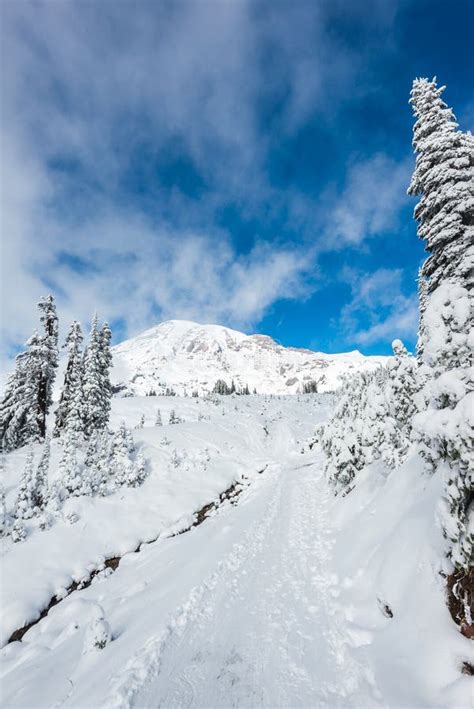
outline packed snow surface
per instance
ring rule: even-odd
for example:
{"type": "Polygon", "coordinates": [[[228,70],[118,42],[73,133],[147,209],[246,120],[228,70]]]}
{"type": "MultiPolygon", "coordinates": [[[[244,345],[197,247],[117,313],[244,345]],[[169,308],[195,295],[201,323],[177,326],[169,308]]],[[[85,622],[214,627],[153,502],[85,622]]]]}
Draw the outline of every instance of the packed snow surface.
{"type": "Polygon", "coordinates": [[[154,390],[158,392],[169,387],[180,393],[196,391],[200,393],[212,391],[217,380],[222,379],[230,386],[233,380],[237,388],[248,385],[251,392],[255,389],[260,394],[289,394],[302,391],[303,384],[313,381],[318,383],[318,391],[333,391],[338,385],[341,375],[355,371],[371,369],[386,362],[386,357],[366,357],[357,351],[347,353],[330,355],[309,350],[281,346],[269,336],[256,334],[249,336],[237,331],[217,325],[202,325],[187,321],[174,320],[165,322],[113,348],[113,378],[116,384],[123,386],[123,391],[144,395],[154,390]]]}
{"type": "MultiPolygon", "coordinates": [[[[82,576],[110,554],[125,554],[116,572],[98,576],[88,588],[72,592],[26,633],[22,641],[10,643],[2,649],[2,705],[6,707],[371,707],[469,707],[473,680],[459,672],[463,662],[473,660],[472,644],[458,633],[445,605],[439,569],[441,534],[434,522],[441,481],[423,474],[417,458],[390,474],[375,465],[365,470],[351,495],[335,498],[325,479],[323,454],[314,439],[316,427],[331,413],[331,396],[297,397],[221,397],[215,400],[154,397],[115,399],[113,425],[123,418],[130,427],[145,413],[145,428],[134,431],[136,445],[150,459],[151,471],[142,488],[121,491],[107,499],[76,498],[78,521],[71,526],[59,521],[48,531],[31,530],[25,543],[4,543],[2,601],[4,639],[15,628],[37,616],[48,595],[82,576]],[[170,535],[189,526],[195,511],[245,475],[245,486],[236,506],[226,502],[199,526],[177,536],[170,535]],[[156,407],[160,405],[164,422],[173,408],[185,423],[154,427],[156,407]],[[180,464],[172,464],[170,449],[178,451],[180,464]],[[139,543],[159,537],[133,554],[139,543]]],[[[7,456],[9,504],[26,451],[7,456]]]]}

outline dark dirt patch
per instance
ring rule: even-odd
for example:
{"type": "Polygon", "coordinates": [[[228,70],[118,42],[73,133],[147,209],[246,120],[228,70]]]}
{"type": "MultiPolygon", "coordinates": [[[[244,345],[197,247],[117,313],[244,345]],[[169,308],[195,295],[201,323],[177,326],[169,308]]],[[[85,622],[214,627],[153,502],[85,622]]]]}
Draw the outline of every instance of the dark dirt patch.
{"type": "MultiPolygon", "coordinates": [[[[232,505],[237,504],[237,500],[244,488],[246,479],[244,476],[241,481],[234,482],[228,489],[221,493],[218,499],[212,502],[207,504],[195,513],[193,523],[188,527],[171,536],[178,536],[187,532],[203,523],[208,518],[210,514],[216,510],[228,499],[232,505]]],[[[258,473],[263,473],[265,469],[263,469],[258,473]]]]}
{"type": "MultiPolygon", "coordinates": [[[[22,640],[23,636],[27,633],[29,629],[46,617],[51,609],[74,591],[84,589],[90,586],[94,578],[105,569],[109,568],[115,571],[118,567],[122,557],[112,557],[104,561],[103,566],[92,571],[89,577],[78,582],[74,580],[71,585],[67,587],[65,595],[58,597],[53,597],[50,601],[47,607],[42,610],[38,618],[19,629],[13,632],[8,641],[8,643],[22,640]]],[[[139,551],[139,547],[135,550],[139,551]]]]}
{"type": "Polygon", "coordinates": [[[470,676],[474,676],[474,665],[466,661],[464,662],[463,662],[461,670],[462,674],[468,675],[470,676]]]}
{"type": "Polygon", "coordinates": [[[381,599],[377,597],[378,604],[381,611],[384,616],[389,618],[393,618],[393,611],[389,605],[381,599]]]}
{"type": "Polygon", "coordinates": [[[470,619],[474,617],[474,566],[469,571],[459,570],[452,574],[446,577],[447,597],[447,602],[450,613],[454,621],[459,627],[462,634],[471,639],[474,639],[474,625],[470,619]]]}

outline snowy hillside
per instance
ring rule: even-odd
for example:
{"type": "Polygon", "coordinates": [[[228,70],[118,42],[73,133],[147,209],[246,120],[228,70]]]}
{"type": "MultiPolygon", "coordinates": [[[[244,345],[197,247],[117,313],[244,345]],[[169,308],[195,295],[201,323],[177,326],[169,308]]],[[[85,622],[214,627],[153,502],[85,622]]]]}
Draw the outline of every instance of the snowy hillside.
{"type": "Polygon", "coordinates": [[[162,393],[168,387],[179,393],[197,391],[201,394],[212,390],[217,380],[222,379],[230,386],[233,380],[237,388],[249,387],[250,391],[256,389],[257,393],[290,394],[300,392],[305,383],[316,382],[319,391],[331,391],[337,387],[341,375],[351,372],[370,369],[386,361],[385,357],[366,357],[357,351],[342,354],[330,355],[303,349],[282,347],[269,336],[257,334],[249,336],[237,331],[217,325],[200,325],[189,321],[172,320],[163,323],[113,348],[114,367],[113,378],[115,384],[130,393],[144,395],[151,392],[162,393]]]}
{"type": "MultiPolygon", "coordinates": [[[[335,498],[323,475],[324,457],[315,439],[315,428],[331,414],[332,396],[313,395],[297,397],[225,396],[208,399],[136,397],[114,399],[111,425],[123,419],[132,429],[144,415],[144,428],[134,429],[135,446],[148,460],[149,474],[141,488],[122,488],[108,497],[70,497],[52,527],[41,532],[35,519],[28,521],[28,538],[20,545],[2,538],[2,641],[27,622],[35,621],[54,595],[60,600],[19,641],[7,644],[1,652],[2,705],[10,707],[254,707],[391,707],[469,707],[472,678],[460,673],[464,662],[472,662],[472,644],[455,629],[444,601],[444,587],[439,572],[440,533],[432,526],[441,480],[423,475],[415,457],[387,479],[376,465],[366,469],[352,495],[335,498]],[[241,495],[208,507],[236,482],[241,495]],[[155,426],[157,404],[160,408],[163,426],[155,426]],[[167,424],[174,409],[181,423],[167,424]],[[194,513],[208,508],[207,520],[194,513]]],[[[27,451],[23,449],[6,455],[7,508],[11,508],[27,451]]],[[[50,475],[55,478],[60,445],[54,441],[50,475]]]]}

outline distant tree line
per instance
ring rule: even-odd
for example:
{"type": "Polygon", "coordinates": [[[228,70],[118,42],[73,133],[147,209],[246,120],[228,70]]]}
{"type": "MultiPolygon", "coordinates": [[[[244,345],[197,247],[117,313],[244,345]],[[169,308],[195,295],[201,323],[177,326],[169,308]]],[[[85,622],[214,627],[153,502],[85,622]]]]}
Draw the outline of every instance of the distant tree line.
{"type": "MultiPolygon", "coordinates": [[[[229,395],[233,394],[242,395],[250,395],[250,392],[248,384],[246,384],[242,387],[236,387],[234,380],[232,380],[230,386],[223,379],[218,379],[215,384],[212,393],[223,395],[229,395]]],[[[253,393],[256,394],[256,390],[254,387],[253,393]]]]}

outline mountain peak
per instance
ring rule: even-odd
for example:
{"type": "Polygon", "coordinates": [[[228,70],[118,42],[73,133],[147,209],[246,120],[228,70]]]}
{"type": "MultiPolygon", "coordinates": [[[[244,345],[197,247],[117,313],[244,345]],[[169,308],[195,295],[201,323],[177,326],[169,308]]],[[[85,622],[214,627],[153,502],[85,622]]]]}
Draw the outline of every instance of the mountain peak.
{"type": "Polygon", "coordinates": [[[196,391],[200,394],[211,392],[217,380],[221,379],[230,385],[233,380],[237,388],[248,386],[250,390],[256,389],[258,393],[293,394],[301,392],[305,384],[316,381],[319,391],[328,391],[337,388],[342,375],[352,370],[372,369],[385,361],[385,357],[366,357],[357,351],[333,355],[315,352],[311,350],[282,346],[265,333],[248,335],[221,325],[199,323],[183,320],[167,320],[113,348],[115,384],[125,391],[141,395],[164,392],[168,388],[179,394],[196,391]]]}

